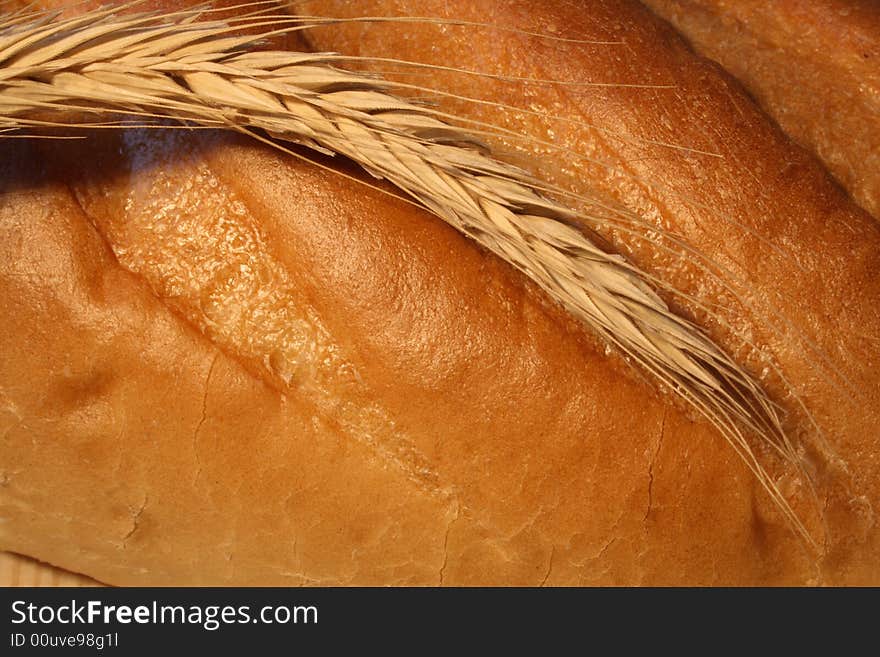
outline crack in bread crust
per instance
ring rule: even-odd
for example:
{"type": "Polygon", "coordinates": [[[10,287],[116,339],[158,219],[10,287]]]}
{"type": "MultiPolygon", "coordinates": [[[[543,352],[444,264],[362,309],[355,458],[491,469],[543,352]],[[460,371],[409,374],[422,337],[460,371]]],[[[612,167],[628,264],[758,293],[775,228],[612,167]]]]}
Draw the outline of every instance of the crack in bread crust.
{"type": "Polygon", "coordinates": [[[93,171],[71,182],[78,202],[107,241],[121,267],[144,278],[157,296],[170,308],[281,395],[293,394],[314,404],[317,413],[342,432],[373,447],[420,484],[445,496],[426,458],[398,428],[362,382],[355,366],[346,358],[286,269],[269,251],[263,231],[244,203],[213,172],[201,155],[199,141],[172,131],[128,130],[108,139],[107,150],[120,154],[116,166],[128,175],[112,178],[93,171]]]}

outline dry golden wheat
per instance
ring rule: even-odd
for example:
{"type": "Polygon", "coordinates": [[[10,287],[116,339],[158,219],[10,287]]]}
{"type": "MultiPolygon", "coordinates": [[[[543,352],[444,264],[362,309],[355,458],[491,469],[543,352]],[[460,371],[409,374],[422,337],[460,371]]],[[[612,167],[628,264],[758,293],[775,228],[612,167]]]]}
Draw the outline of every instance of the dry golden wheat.
{"type": "Polygon", "coordinates": [[[443,120],[430,108],[393,96],[381,79],[333,67],[333,55],[253,50],[257,37],[237,35],[233,28],[258,27],[272,20],[259,15],[229,23],[207,19],[203,10],[183,11],[166,17],[146,13],[121,16],[111,10],[98,10],[76,18],[60,19],[57,14],[10,14],[0,17],[0,132],[63,124],[85,112],[103,118],[112,113],[186,120],[200,125],[266,132],[273,137],[350,158],[377,177],[386,178],[426,208],[527,275],[556,300],[711,421],[739,453],[792,524],[809,540],[806,530],[759,461],[745,434],[754,432],[796,466],[795,452],[783,429],[775,406],[755,381],[696,326],[672,312],[646,282],[650,279],[620,256],[605,252],[573,225],[579,214],[540,194],[541,185],[525,173],[491,157],[470,133],[443,120]]]}

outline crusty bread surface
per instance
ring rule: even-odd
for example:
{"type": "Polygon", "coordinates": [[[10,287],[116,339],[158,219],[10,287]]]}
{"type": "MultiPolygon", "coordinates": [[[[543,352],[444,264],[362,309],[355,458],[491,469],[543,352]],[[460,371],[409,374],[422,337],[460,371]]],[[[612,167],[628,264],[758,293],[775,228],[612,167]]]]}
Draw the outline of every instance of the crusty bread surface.
{"type": "MultiPolygon", "coordinates": [[[[818,542],[814,549],[797,536],[745,466],[711,426],[686,412],[504,263],[413,205],[244,139],[206,132],[130,130],[77,143],[6,142],[0,169],[0,432],[4,442],[0,467],[0,546],[115,584],[835,584],[880,582],[880,536],[872,511],[880,501],[876,427],[879,421],[880,231],[812,158],[791,143],[722,71],[690,52],[678,36],[638,4],[608,1],[583,11],[564,3],[497,3],[487,15],[472,17],[467,3],[404,2],[411,15],[460,17],[583,40],[624,41],[627,47],[548,41],[509,30],[476,41],[471,28],[425,24],[340,26],[309,33],[313,46],[356,54],[423,59],[441,52],[449,65],[533,78],[628,82],[642,86],[540,88],[434,71],[430,84],[513,104],[526,102],[557,119],[440,99],[452,111],[556,142],[571,153],[497,139],[497,151],[561,187],[602,199],[686,240],[713,264],[709,269],[622,231],[597,227],[605,238],[639,265],[689,296],[667,295],[679,311],[695,318],[771,391],[801,449],[808,478],[764,451],[761,458],[818,542]]],[[[402,8],[388,3],[355,3],[359,14],[394,15],[402,8]]],[[[351,12],[354,5],[321,2],[310,13],[351,12]]]]}
{"type": "Polygon", "coordinates": [[[865,209],[880,218],[880,4],[873,0],[786,0],[770,2],[759,0],[644,0],[646,4],[681,31],[701,53],[717,61],[738,78],[788,134],[820,157],[829,170],[865,209]]]}

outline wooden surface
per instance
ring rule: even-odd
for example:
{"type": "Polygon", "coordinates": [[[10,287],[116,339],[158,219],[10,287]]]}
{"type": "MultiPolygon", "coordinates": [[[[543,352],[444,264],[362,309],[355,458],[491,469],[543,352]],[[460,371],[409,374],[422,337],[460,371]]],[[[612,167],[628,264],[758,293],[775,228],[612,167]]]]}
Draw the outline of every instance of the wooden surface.
{"type": "Polygon", "coordinates": [[[97,582],[84,576],[71,573],[17,554],[5,552],[0,552],[0,587],[29,586],[43,586],[47,587],[62,586],[72,587],[95,586],[102,586],[97,582]]]}

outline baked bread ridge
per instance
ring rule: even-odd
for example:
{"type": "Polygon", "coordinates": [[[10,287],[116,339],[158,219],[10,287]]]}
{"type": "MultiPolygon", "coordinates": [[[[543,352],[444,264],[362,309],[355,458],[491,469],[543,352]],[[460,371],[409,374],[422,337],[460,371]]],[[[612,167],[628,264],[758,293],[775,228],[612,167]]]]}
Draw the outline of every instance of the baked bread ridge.
{"type": "Polygon", "coordinates": [[[699,52],[715,60],[738,78],[790,136],[819,156],[835,177],[865,209],[880,219],[880,4],[869,0],[805,0],[720,2],[716,0],[643,0],[646,4],[685,35],[699,52]]]}
{"type": "MultiPolygon", "coordinates": [[[[251,443],[240,445],[246,420],[233,425],[242,402],[221,418],[228,428],[211,430],[215,417],[194,391],[176,426],[161,437],[166,450],[180,435],[217,450],[199,456],[202,466],[223,480],[223,491],[240,484],[238,498],[226,496],[227,507],[249,510],[221,521],[189,498],[188,476],[167,478],[167,470],[149,473],[157,507],[131,489],[103,530],[104,543],[86,541],[84,524],[66,530],[49,497],[56,488],[15,489],[14,495],[37,498],[49,517],[34,534],[33,505],[15,525],[30,528],[8,546],[80,570],[84,543],[99,560],[87,567],[104,581],[154,583],[209,582],[500,583],[618,583],[789,583],[876,579],[876,564],[860,537],[822,574],[757,496],[749,476],[709,429],[689,421],[596,352],[577,326],[524,287],[519,277],[427,217],[256,148],[235,143],[209,144],[192,155],[215,174],[222,206],[239,207],[266,233],[264,248],[271,251],[366,385],[365,395],[378,398],[438,476],[431,487],[410,472],[388,483],[379,475],[331,510],[313,497],[295,506],[307,520],[266,535],[267,520],[284,517],[284,486],[305,476],[286,461],[294,448],[313,464],[315,455],[302,445],[291,447],[261,433],[269,448],[256,461],[251,443]],[[326,548],[327,535],[307,525],[346,521],[346,544],[362,553],[376,536],[376,550],[358,561],[326,548]],[[251,492],[241,479],[264,472],[268,462],[281,467],[276,480],[251,492]],[[237,548],[228,559],[216,549],[217,537],[242,533],[233,526],[242,525],[258,537],[226,541],[237,548]],[[400,527],[422,498],[417,491],[442,497],[417,509],[418,526],[400,527]],[[42,545],[56,530],[73,539],[68,547],[42,545]],[[409,539],[399,553],[378,555],[403,534],[409,539]],[[367,491],[384,501],[365,512],[361,499],[367,491]],[[394,513],[394,492],[415,506],[394,513]],[[549,399],[534,399],[540,389],[556,391],[549,399]],[[309,203],[290,208],[290,198],[307,198],[309,203]],[[192,536],[194,522],[208,535],[192,536]]],[[[304,419],[315,405],[307,385],[279,398],[287,375],[272,376],[228,344],[212,370],[206,358],[184,369],[180,379],[201,394],[206,378],[251,382],[236,390],[261,411],[251,416],[312,439],[304,419]],[[273,409],[290,403],[299,410],[275,414],[273,409]]],[[[115,249],[113,195],[123,196],[149,175],[140,170],[131,180],[106,180],[107,155],[73,180],[78,200],[115,249]]],[[[374,459],[395,470],[394,454],[375,453],[323,419],[320,433],[357,461],[374,459]]],[[[182,178],[202,165],[178,161],[184,145],[163,135],[151,146],[134,145],[159,154],[152,157],[182,178]]],[[[179,331],[167,343],[205,340],[178,318],[187,316],[186,299],[164,299],[177,315],[157,307],[179,331]]],[[[108,513],[88,490],[89,481],[60,480],[78,493],[71,498],[105,519],[108,513]]],[[[167,200],[170,192],[144,185],[131,198],[143,208],[167,200]]],[[[167,381],[168,361],[159,361],[139,381],[167,381]]],[[[26,216],[25,199],[5,195],[13,213],[26,216]]],[[[146,409],[174,425],[161,402],[146,409]]],[[[339,396],[362,394],[332,378],[339,396]]],[[[26,275],[31,264],[16,251],[5,262],[20,262],[26,275]]],[[[79,213],[69,197],[62,204],[61,214],[79,213]]],[[[156,294],[162,295],[161,284],[140,269],[156,294]]],[[[84,397],[102,387],[86,377],[84,397]]],[[[223,495],[212,488],[198,493],[222,501],[223,495]]],[[[24,443],[31,435],[14,428],[11,433],[24,443]]],[[[142,283],[136,296],[154,302],[142,283]]],[[[16,287],[8,298],[28,298],[16,287]]],[[[161,453],[175,464],[182,457],[161,453]]],[[[88,334],[73,342],[88,345],[88,334]]],[[[58,464],[76,461],[67,454],[58,464]]],[[[181,356],[195,350],[186,343],[181,356]]]]}

